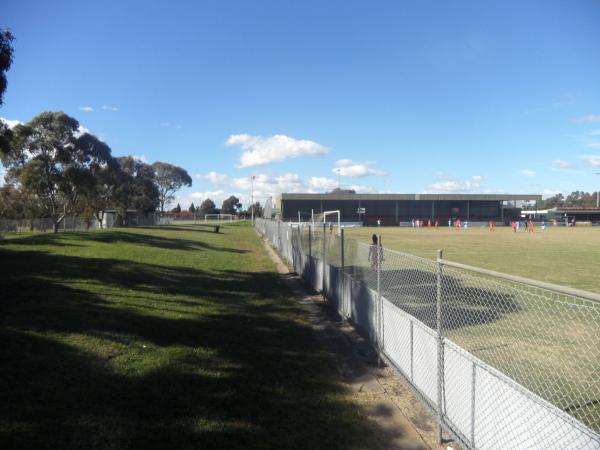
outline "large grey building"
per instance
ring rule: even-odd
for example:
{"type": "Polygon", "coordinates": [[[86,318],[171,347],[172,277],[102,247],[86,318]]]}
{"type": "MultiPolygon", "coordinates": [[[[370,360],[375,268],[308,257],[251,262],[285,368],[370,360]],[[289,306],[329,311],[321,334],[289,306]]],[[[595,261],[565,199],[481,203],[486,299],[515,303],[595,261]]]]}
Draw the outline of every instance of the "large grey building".
{"type": "Polygon", "coordinates": [[[380,220],[383,225],[396,225],[402,222],[409,222],[413,219],[438,221],[445,225],[449,219],[457,219],[475,221],[493,221],[506,223],[519,217],[521,210],[515,206],[521,201],[537,202],[542,200],[541,195],[521,195],[461,194],[361,194],[341,193],[319,194],[285,193],[281,197],[281,216],[283,220],[297,220],[299,211],[305,219],[312,210],[315,214],[325,211],[340,210],[342,222],[362,222],[366,225],[373,224],[380,220]]]}

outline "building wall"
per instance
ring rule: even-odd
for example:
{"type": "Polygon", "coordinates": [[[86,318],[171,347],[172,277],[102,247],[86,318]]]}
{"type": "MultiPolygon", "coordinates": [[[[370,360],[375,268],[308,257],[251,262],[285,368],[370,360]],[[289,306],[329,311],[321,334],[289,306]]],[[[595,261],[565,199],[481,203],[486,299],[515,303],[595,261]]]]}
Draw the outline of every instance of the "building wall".
{"type": "Polygon", "coordinates": [[[486,221],[491,220],[502,221],[502,202],[495,200],[356,200],[325,200],[321,199],[303,200],[293,200],[283,199],[282,204],[282,219],[287,220],[297,220],[299,210],[304,220],[308,220],[312,210],[316,214],[326,211],[341,210],[341,221],[355,221],[362,220],[367,224],[374,223],[379,219],[383,224],[392,225],[417,219],[424,220],[433,219],[445,223],[450,219],[457,218],[464,220],[486,221]],[[358,208],[365,208],[365,214],[359,216],[357,212],[358,208]]]}

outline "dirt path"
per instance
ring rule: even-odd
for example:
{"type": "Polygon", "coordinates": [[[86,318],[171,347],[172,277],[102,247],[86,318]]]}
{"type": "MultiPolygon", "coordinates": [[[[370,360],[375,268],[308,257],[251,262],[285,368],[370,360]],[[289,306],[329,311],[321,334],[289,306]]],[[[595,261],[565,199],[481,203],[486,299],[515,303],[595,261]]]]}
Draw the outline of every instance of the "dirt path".
{"type": "Polygon", "coordinates": [[[355,399],[383,433],[388,448],[405,450],[438,449],[455,449],[459,448],[454,442],[438,445],[436,437],[437,427],[435,420],[403,383],[393,369],[386,367],[381,368],[377,366],[377,355],[367,342],[349,325],[342,322],[325,304],[321,295],[309,292],[308,288],[296,274],[292,273],[269,243],[264,242],[264,246],[290,290],[297,298],[307,313],[308,319],[316,333],[321,344],[335,359],[343,383],[354,393],[355,399]]]}

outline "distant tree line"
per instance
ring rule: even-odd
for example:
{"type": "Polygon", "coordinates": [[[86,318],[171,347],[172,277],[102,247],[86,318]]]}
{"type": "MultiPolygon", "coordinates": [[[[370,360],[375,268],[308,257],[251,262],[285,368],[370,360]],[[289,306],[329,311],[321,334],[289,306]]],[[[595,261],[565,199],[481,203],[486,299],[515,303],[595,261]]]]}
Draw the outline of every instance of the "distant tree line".
{"type": "MultiPolygon", "coordinates": [[[[232,195],[223,201],[221,208],[217,208],[215,202],[209,198],[205,199],[199,206],[195,206],[193,201],[187,209],[189,213],[195,214],[200,217],[203,217],[207,214],[229,214],[250,217],[252,214],[252,210],[254,210],[254,217],[262,217],[263,209],[259,202],[249,206],[246,210],[243,210],[239,198],[233,195],[232,195]]],[[[178,214],[182,212],[182,207],[178,202],[177,205],[169,212],[178,214]]]]}
{"type": "MultiPolygon", "coordinates": [[[[537,203],[537,208],[542,210],[555,208],[556,207],[595,207],[597,200],[597,193],[593,192],[575,191],[565,197],[562,193],[559,193],[542,201],[537,203]]],[[[535,208],[535,203],[527,203],[523,205],[523,209],[531,209],[535,208]]]]}

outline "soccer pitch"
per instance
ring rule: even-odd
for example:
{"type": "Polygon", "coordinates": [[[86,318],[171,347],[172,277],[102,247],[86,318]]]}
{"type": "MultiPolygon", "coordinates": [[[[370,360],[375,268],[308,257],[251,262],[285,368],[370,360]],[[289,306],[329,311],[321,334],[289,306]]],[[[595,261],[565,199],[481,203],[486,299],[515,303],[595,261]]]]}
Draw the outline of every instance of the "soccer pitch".
{"type": "Polygon", "coordinates": [[[385,248],[404,252],[430,259],[435,259],[437,249],[443,249],[445,259],[479,267],[600,293],[600,228],[584,227],[565,228],[549,226],[543,233],[538,227],[533,234],[522,230],[515,234],[509,227],[498,227],[493,231],[480,227],[457,231],[453,228],[442,227],[438,229],[425,227],[420,229],[393,227],[380,227],[349,228],[345,230],[345,237],[359,240],[369,243],[373,233],[380,234],[385,248]]]}
{"type": "MultiPolygon", "coordinates": [[[[487,283],[485,276],[472,278],[463,276],[463,271],[445,268],[446,284],[453,289],[445,291],[446,336],[467,351],[559,408],[569,413],[596,431],[600,430],[600,410],[595,400],[599,391],[597,339],[598,333],[597,310],[578,304],[576,299],[558,296],[547,297],[523,287],[516,288],[505,281],[487,283]]],[[[489,269],[592,291],[600,292],[600,283],[597,275],[600,268],[600,229],[588,227],[537,229],[533,234],[523,231],[515,233],[509,228],[497,228],[493,232],[481,227],[459,230],[445,228],[430,228],[366,227],[345,230],[345,237],[368,243],[373,233],[381,234],[383,247],[430,259],[435,259],[437,249],[443,249],[445,259],[489,269]]],[[[435,329],[435,269],[430,265],[395,257],[386,252],[381,276],[382,296],[430,327],[435,329]]],[[[367,257],[359,254],[359,265],[367,257]]],[[[366,272],[371,273],[365,261],[366,272]]]]}

